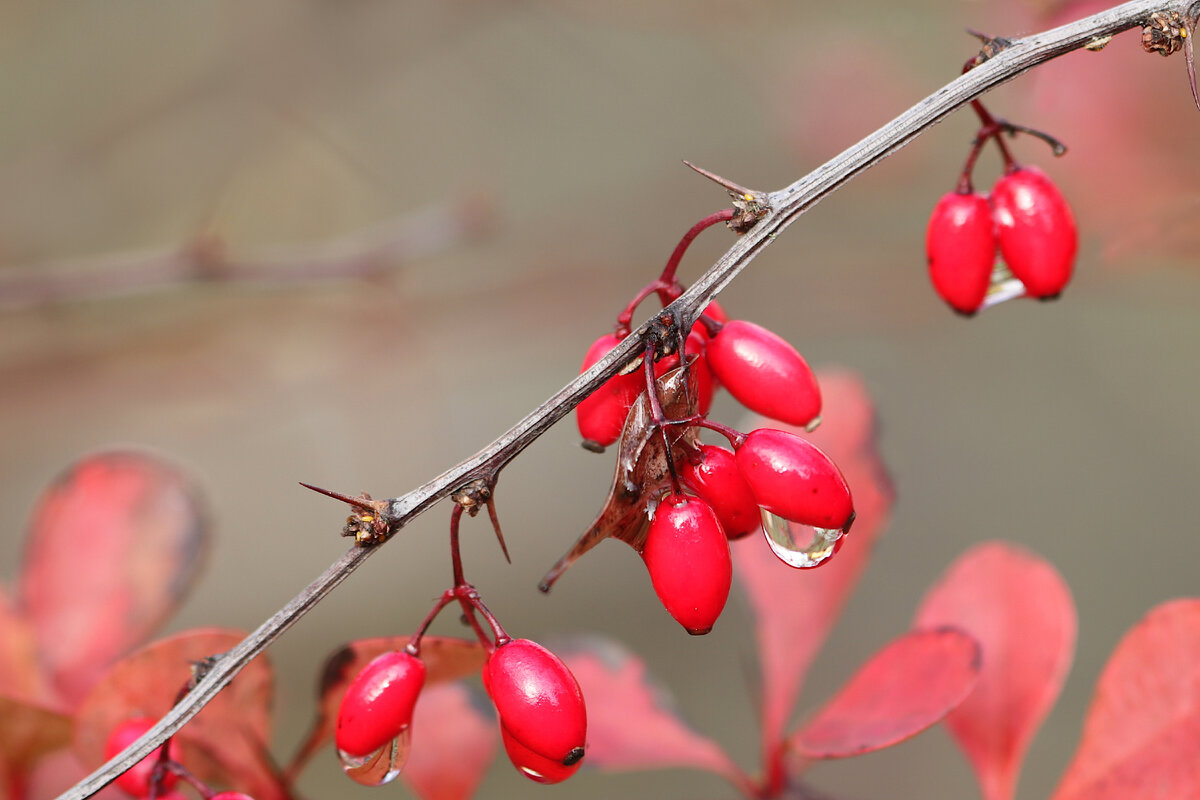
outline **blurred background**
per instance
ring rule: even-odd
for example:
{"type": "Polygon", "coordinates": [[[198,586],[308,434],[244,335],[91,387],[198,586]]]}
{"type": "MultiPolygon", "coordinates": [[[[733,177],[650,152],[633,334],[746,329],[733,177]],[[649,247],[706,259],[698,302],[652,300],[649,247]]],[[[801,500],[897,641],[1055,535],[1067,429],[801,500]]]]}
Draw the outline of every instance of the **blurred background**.
{"type": "MultiPolygon", "coordinates": [[[[0,371],[0,503],[10,519],[0,549],[7,579],[16,571],[27,511],[42,487],[76,456],[115,443],[154,448],[188,467],[208,489],[218,536],[205,577],[168,630],[204,625],[254,628],[343,552],[342,508],[296,483],[397,496],[477,451],[575,375],[584,352],[697,218],[728,204],[726,195],[679,164],[685,157],[755,189],[782,188],[950,80],[976,48],[963,26],[1014,36],[1096,9],[1096,3],[911,1],[906,3],[512,2],[453,1],[441,3],[320,2],[3,4],[0,13],[0,371]]],[[[1063,695],[1031,749],[1020,796],[1047,796],[1074,749],[1096,676],[1120,636],[1159,600],[1197,593],[1194,484],[1200,469],[1200,431],[1193,422],[1200,338],[1199,151],[1182,58],[1147,57],[1130,32],[1099,54],[1077,52],[989,97],[994,113],[1052,132],[1072,148],[1058,161],[1037,140],[1015,142],[1017,157],[1045,168],[1075,205],[1083,238],[1075,280],[1058,303],[1011,302],[967,322],[950,312],[927,284],[922,240],[929,210],[954,185],[975,124],[960,113],[801,218],[720,297],[731,316],[751,318],[790,339],[815,366],[841,365],[860,372],[877,403],[882,449],[899,493],[893,524],[807,685],[800,713],[826,698],[865,657],[906,628],[925,589],[963,549],[992,537],[1024,543],[1061,569],[1081,611],[1077,658],[1063,695]]],[[[537,639],[589,630],[625,641],[675,693],[687,718],[753,771],[757,754],[752,635],[737,592],[712,636],[688,638],[661,609],[635,553],[611,542],[592,552],[546,598],[534,588],[542,574],[590,521],[609,487],[612,458],[585,453],[567,420],[504,471],[497,497],[514,564],[504,564],[484,519],[465,522],[467,572],[513,634],[537,639]]],[[[286,761],[310,718],[316,674],[326,654],[349,638],[410,633],[449,580],[444,506],[417,521],[269,651],[279,671],[276,755],[286,761]]],[[[969,797],[977,793],[965,762],[939,728],[897,749],[812,770],[813,783],[848,797],[969,797]]],[[[706,775],[678,771],[610,776],[585,770],[559,790],[567,797],[691,798],[733,796],[706,775]]],[[[363,796],[326,752],[299,784],[309,798],[363,796]]],[[[695,243],[680,273],[688,283],[734,241],[717,227],[695,243]]],[[[530,785],[499,757],[480,796],[525,796],[530,785]]],[[[713,414],[734,424],[742,413],[726,395],[713,414]]],[[[999,170],[990,152],[977,173],[984,190],[999,170]]]]}

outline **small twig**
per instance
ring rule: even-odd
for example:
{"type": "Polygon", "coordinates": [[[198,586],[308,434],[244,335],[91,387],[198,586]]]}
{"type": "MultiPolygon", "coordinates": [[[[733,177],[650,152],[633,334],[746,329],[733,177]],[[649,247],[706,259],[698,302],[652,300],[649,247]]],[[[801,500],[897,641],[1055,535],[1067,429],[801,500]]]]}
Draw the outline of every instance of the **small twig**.
{"type": "MultiPolygon", "coordinates": [[[[1184,11],[1188,0],[1135,0],[1052,30],[1013,41],[1009,47],[945,86],[858,143],[784,189],[768,194],[767,213],[720,258],[692,287],[666,309],[685,330],[691,327],[706,305],[799,216],[854,177],[906,145],[917,136],[976,97],[1039,64],[1080,48],[1095,40],[1135,27],[1156,11],[1184,11]]],[[[596,364],[567,384],[504,434],[470,458],[388,504],[390,525],[397,530],[470,481],[490,478],[591,393],[641,353],[651,336],[653,319],[637,329],[596,364]]],[[[61,796],[58,800],[85,800],[143,758],[190,719],[245,666],[375,552],[377,546],[355,547],[344,555],[294,599],[219,660],[192,692],[144,735],[61,796]]]]}
{"type": "Polygon", "coordinates": [[[221,239],[212,235],[201,236],[182,246],[165,250],[130,252],[0,269],[0,311],[167,290],[201,283],[244,283],[273,286],[340,280],[368,280],[382,276],[416,260],[482,234],[490,225],[491,212],[486,199],[476,196],[452,202],[440,203],[340,238],[314,244],[277,246],[239,254],[230,253],[221,239]]]}

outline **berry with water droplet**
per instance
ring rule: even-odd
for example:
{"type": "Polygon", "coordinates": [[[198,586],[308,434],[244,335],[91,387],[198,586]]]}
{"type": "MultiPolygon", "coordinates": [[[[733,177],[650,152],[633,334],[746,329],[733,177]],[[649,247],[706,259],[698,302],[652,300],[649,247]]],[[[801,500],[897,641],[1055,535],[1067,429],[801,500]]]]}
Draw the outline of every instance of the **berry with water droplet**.
{"type": "MultiPolygon", "coordinates": [[[[115,779],[116,784],[135,797],[149,796],[154,769],[159,760],[162,747],[160,746],[115,779]]],[[[158,721],[152,717],[137,717],[122,722],[113,729],[105,743],[104,752],[105,761],[113,758],[151,729],[158,721]]],[[[162,789],[169,789],[177,782],[177,775],[171,772],[165,772],[162,784],[162,789]]]]}
{"type": "Polygon", "coordinates": [[[965,315],[972,315],[979,309],[989,288],[997,247],[991,208],[985,196],[975,193],[954,191],[943,196],[933,210],[927,230],[926,246],[930,279],[937,293],[956,311],[965,315]]]}
{"type": "MultiPolygon", "coordinates": [[[[619,438],[630,409],[644,388],[644,379],[640,371],[636,370],[630,374],[613,376],[579,404],[576,409],[576,417],[579,430],[585,441],[594,443],[598,447],[604,447],[613,443],[619,438]]],[[[582,363],[581,373],[593,366],[619,344],[622,340],[611,333],[596,339],[588,350],[582,363]]]]}
{"type": "Polygon", "coordinates": [[[836,464],[817,447],[802,437],[776,429],[758,429],[749,433],[737,448],[736,458],[739,469],[761,506],[771,513],[788,520],[823,529],[845,530],[853,522],[854,510],[849,486],[836,464]]]}
{"type": "Polygon", "coordinates": [[[738,468],[733,451],[714,445],[702,445],[695,463],[688,461],[681,463],[679,471],[680,477],[690,490],[705,500],[717,515],[721,526],[729,540],[739,539],[758,529],[760,522],[760,511],[756,498],[738,468]]]}
{"type": "Polygon", "coordinates": [[[565,664],[549,650],[530,640],[516,639],[499,644],[489,656],[482,673],[484,686],[496,709],[506,750],[514,766],[529,778],[541,783],[556,783],[566,779],[577,770],[583,757],[586,738],[586,711],[582,693],[576,680],[565,664]]]}
{"type": "Polygon", "coordinates": [[[726,604],[732,580],[732,565],[728,540],[715,511],[702,498],[669,494],[659,502],[650,525],[641,555],[647,568],[656,593],[670,615],[693,635],[705,634],[711,630],[726,604]]]}
{"type": "Polygon", "coordinates": [[[706,344],[706,357],[715,377],[744,406],[772,419],[799,426],[807,426],[818,417],[821,407],[820,390],[815,376],[805,360],[787,341],[765,328],[744,320],[731,320],[706,344]]]}
{"type": "Polygon", "coordinates": [[[1058,296],[1070,280],[1078,244],[1078,234],[1070,207],[1057,188],[1045,173],[1034,167],[1019,167],[1003,176],[992,189],[991,200],[999,248],[1005,262],[1014,275],[1024,284],[1027,294],[1033,297],[1048,299],[1058,296]]]}
{"type": "Polygon", "coordinates": [[[336,747],[343,756],[360,757],[371,755],[409,729],[417,699],[425,681],[426,667],[420,658],[402,650],[385,652],[374,659],[361,670],[347,688],[339,708],[336,735],[336,747]]]}

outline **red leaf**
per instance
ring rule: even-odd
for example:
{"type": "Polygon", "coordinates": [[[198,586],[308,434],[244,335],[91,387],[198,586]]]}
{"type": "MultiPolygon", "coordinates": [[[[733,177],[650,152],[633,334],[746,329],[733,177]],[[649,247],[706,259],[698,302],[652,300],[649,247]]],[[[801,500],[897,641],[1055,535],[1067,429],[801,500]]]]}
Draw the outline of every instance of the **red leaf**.
{"type": "Polygon", "coordinates": [[[186,593],[199,568],[208,537],[201,500],[191,480],[157,457],[146,453],[110,451],[83,458],[55,481],[38,501],[31,520],[19,585],[19,605],[34,626],[41,657],[56,686],[70,703],[79,700],[113,660],[146,638],[171,612],[186,593]]]}
{"type": "Polygon", "coordinates": [[[412,725],[412,744],[408,762],[401,776],[412,792],[424,800],[465,800],[473,796],[495,754],[498,739],[496,722],[483,712],[468,688],[460,683],[444,683],[424,688],[417,704],[412,725]]]}
{"type": "Polygon", "coordinates": [[[866,753],[896,744],[921,732],[941,719],[964,699],[975,684],[980,668],[980,647],[974,639],[957,629],[942,629],[910,632],[893,641],[869,660],[825,707],[791,739],[792,747],[803,757],[817,759],[842,758],[866,753]]]}
{"type": "MultiPolygon", "coordinates": [[[[326,660],[318,686],[318,711],[308,734],[287,769],[287,774],[294,778],[318,750],[333,739],[336,729],[338,710],[347,687],[360,670],[379,654],[404,648],[412,637],[378,637],[350,642],[332,653],[326,660]]],[[[483,667],[487,653],[477,641],[433,636],[425,636],[420,640],[421,657],[426,667],[426,687],[478,673],[483,667]]]]}
{"type": "Polygon", "coordinates": [[[1167,602],[1153,609],[1120,642],[1100,676],[1084,728],[1081,744],[1053,797],[1057,800],[1111,800],[1135,797],[1139,800],[1168,800],[1200,797],[1200,598],[1167,602]]]}
{"type": "Polygon", "coordinates": [[[759,419],[747,427],[762,424],[807,436],[838,464],[851,487],[857,518],[839,553],[816,570],[799,571],[780,562],[765,543],[753,535],[732,544],[736,574],[753,608],[763,674],[763,747],[769,762],[773,760],[808,668],[818,652],[866,564],[874,542],[887,523],[893,497],[890,483],[876,449],[873,406],[860,379],[849,372],[820,373],[819,377],[825,408],[823,424],[812,434],[759,419]]]}
{"type": "MultiPolygon", "coordinates": [[[[234,786],[262,800],[276,800],[287,797],[265,751],[270,738],[270,712],[273,689],[273,670],[262,655],[244,668],[235,679],[177,734],[175,741],[181,748],[172,754],[187,767],[207,781],[234,786]]],[[[193,663],[229,650],[245,637],[241,632],[213,629],[187,631],[148,645],[114,665],[79,706],[76,719],[75,748],[83,762],[92,768],[102,763],[104,743],[115,726],[133,715],[160,718],[171,708],[179,692],[190,678],[193,663]]]]}
{"type": "Polygon", "coordinates": [[[1012,798],[1023,758],[1030,741],[1059,694],[1072,660],[1076,630],[1076,615],[1070,592],[1055,568],[1034,554],[1005,543],[983,543],[959,557],[926,596],[914,621],[917,627],[955,626],[973,635],[983,649],[983,671],[973,694],[946,719],[947,726],[970,760],[988,800],[1012,798]]]}
{"type": "MultiPolygon", "coordinates": [[[[71,720],[69,716],[12,698],[0,696],[0,775],[15,776],[29,772],[40,758],[49,753],[69,746],[71,739],[71,720]]],[[[0,787],[0,797],[4,796],[0,787]]]]}
{"type": "Polygon", "coordinates": [[[0,589],[0,695],[48,706],[57,706],[56,699],[46,680],[44,672],[38,658],[37,645],[33,628],[26,618],[15,610],[7,594],[0,589]]]}
{"type": "Polygon", "coordinates": [[[740,770],[716,743],[692,731],[669,707],[671,696],[651,680],[642,661],[614,642],[597,638],[590,638],[557,650],[580,684],[587,706],[588,724],[586,765],[612,771],[684,767],[711,771],[739,785],[744,779],[740,770]]]}

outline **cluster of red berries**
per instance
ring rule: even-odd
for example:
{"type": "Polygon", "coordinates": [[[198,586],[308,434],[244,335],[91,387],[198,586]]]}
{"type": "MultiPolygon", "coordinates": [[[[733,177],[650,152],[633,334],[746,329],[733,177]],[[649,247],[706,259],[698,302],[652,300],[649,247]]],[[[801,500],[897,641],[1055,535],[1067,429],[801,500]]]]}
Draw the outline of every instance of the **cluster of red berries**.
{"type": "MultiPolygon", "coordinates": [[[[483,684],[495,707],[506,752],[514,766],[527,777],[543,784],[563,781],[578,769],[586,749],[586,711],[580,687],[566,665],[548,649],[528,639],[510,639],[481,605],[474,590],[464,584],[448,591],[429,619],[451,600],[464,601],[494,625],[495,643],[480,635],[490,651],[482,672],[483,684]]],[[[402,770],[410,748],[413,713],[426,679],[426,667],[419,654],[420,639],[430,620],[404,649],[388,652],[375,658],[357,674],[346,690],[339,707],[335,743],[345,772],[358,782],[376,786],[394,779],[402,770]]]]}
{"type": "MultiPolygon", "coordinates": [[[[206,800],[254,800],[249,795],[234,791],[214,792],[177,762],[163,756],[164,747],[169,751],[170,745],[169,739],[166,744],[160,746],[115,779],[116,785],[135,798],[148,798],[157,784],[155,796],[161,800],[187,800],[186,796],[173,789],[183,775],[206,800]]],[[[151,717],[133,717],[119,724],[113,729],[105,743],[104,756],[106,760],[114,757],[146,733],[158,722],[151,717]]]]}
{"type": "MultiPolygon", "coordinates": [[[[815,567],[832,555],[855,517],[850,490],[837,465],[807,439],[782,430],[760,429],[744,434],[706,419],[716,390],[723,387],[748,409],[784,423],[811,429],[820,421],[821,397],[817,379],[801,354],[780,336],[752,322],[730,319],[714,300],[683,338],[683,360],[676,351],[651,362],[656,352],[648,348],[643,358],[644,369],[613,377],[577,407],[577,421],[587,449],[601,450],[629,433],[635,402],[646,391],[664,442],[671,480],[660,489],[650,486],[645,508],[651,519],[644,537],[626,538],[641,554],[656,593],[671,616],[691,634],[708,633],[726,604],[733,574],[728,541],[748,536],[766,520],[769,541],[775,553],[792,566],[815,567]],[[688,408],[695,413],[683,419],[662,418],[658,380],[674,369],[689,370],[694,394],[688,408]],[[700,443],[697,438],[665,433],[668,427],[674,432],[708,428],[727,437],[732,449],[700,443]],[[795,542],[788,522],[815,528],[812,542],[795,542]]],[[[674,279],[674,263],[669,263],[664,275],[638,294],[618,320],[617,330],[594,341],[581,366],[585,371],[627,337],[633,307],[652,292],[658,292],[665,305],[683,292],[674,279]]]]}
{"type": "Polygon", "coordinates": [[[930,278],[936,291],[957,313],[973,315],[982,305],[992,282],[997,253],[1024,288],[1025,295],[1048,300],[1060,294],[1071,278],[1078,237],[1071,209],[1051,180],[1037,167],[1013,167],[997,182],[989,197],[963,188],[942,196],[932,213],[927,232],[927,252],[930,278]]]}
{"type": "MultiPolygon", "coordinates": [[[[998,291],[1005,298],[1022,294],[1039,299],[1053,299],[1061,293],[1071,277],[1079,238],[1071,209],[1053,182],[1038,168],[1018,165],[1004,141],[1003,135],[1027,134],[1045,141],[1059,157],[1066,152],[1066,146],[1046,133],[995,118],[978,99],[971,104],[981,123],[962,170],[956,190],[943,196],[931,214],[926,240],[929,275],[936,291],[955,311],[970,317],[983,306],[991,288],[1002,288],[1011,278],[1020,283],[1015,291],[998,291]],[[988,196],[975,192],[971,177],[979,154],[989,141],[997,145],[1005,171],[988,196]],[[997,268],[997,254],[1008,269],[997,268]]],[[[964,64],[964,73],[980,63],[999,41],[983,36],[984,52],[964,64]]]]}

